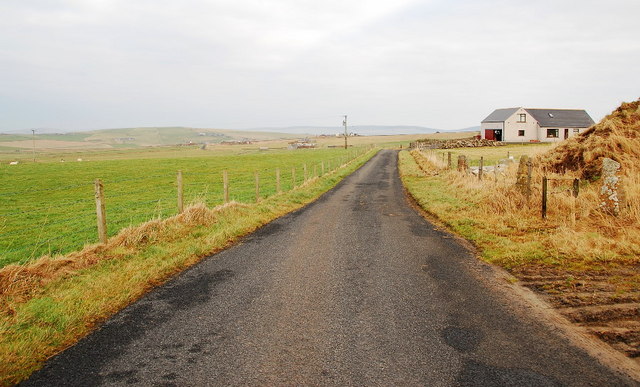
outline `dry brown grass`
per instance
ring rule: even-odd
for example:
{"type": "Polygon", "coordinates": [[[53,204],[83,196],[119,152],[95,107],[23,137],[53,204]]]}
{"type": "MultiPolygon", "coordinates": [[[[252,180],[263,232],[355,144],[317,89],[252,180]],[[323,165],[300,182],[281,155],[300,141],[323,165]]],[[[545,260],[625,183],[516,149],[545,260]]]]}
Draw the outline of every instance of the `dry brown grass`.
{"type": "Polygon", "coordinates": [[[0,309],[3,313],[12,314],[14,310],[13,306],[27,301],[36,295],[49,283],[74,274],[105,260],[112,259],[125,254],[131,254],[136,249],[159,240],[168,241],[175,240],[186,235],[196,226],[210,226],[216,222],[217,214],[221,211],[228,208],[243,205],[235,202],[210,209],[200,202],[190,206],[181,214],[162,220],[158,219],[149,221],[137,226],[129,227],[122,230],[105,244],[96,244],[87,246],[80,251],[59,257],[44,256],[39,259],[24,265],[12,264],[0,269],[0,309]]]}
{"type": "MultiPolygon", "coordinates": [[[[438,176],[446,181],[460,200],[472,200],[474,205],[466,209],[464,216],[474,219],[488,230],[494,230],[497,235],[521,242],[534,239],[542,245],[548,254],[557,257],[553,261],[560,265],[575,268],[582,266],[586,269],[603,268],[609,264],[632,265],[640,264],[640,176],[628,177],[625,182],[627,194],[626,208],[616,217],[606,214],[600,209],[599,182],[583,182],[578,199],[574,199],[571,194],[571,178],[578,176],[579,172],[561,174],[547,173],[549,179],[564,179],[549,181],[548,213],[546,221],[541,218],[541,182],[543,174],[542,166],[538,165],[533,169],[533,192],[528,200],[515,186],[517,165],[512,165],[504,173],[485,172],[483,180],[479,181],[477,177],[456,171],[448,171],[440,159],[435,156],[413,151],[413,155],[418,165],[429,176],[438,176]]],[[[519,262],[518,257],[511,257],[514,262],[519,262]]]]}
{"type": "Polygon", "coordinates": [[[580,177],[584,179],[594,180],[599,176],[603,157],[610,158],[622,164],[622,172],[627,176],[637,176],[640,171],[640,100],[629,103],[624,103],[601,121],[580,135],[569,139],[561,143],[551,151],[540,156],[537,161],[542,167],[546,167],[550,170],[560,173],[566,170],[577,172],[580,177]]]}

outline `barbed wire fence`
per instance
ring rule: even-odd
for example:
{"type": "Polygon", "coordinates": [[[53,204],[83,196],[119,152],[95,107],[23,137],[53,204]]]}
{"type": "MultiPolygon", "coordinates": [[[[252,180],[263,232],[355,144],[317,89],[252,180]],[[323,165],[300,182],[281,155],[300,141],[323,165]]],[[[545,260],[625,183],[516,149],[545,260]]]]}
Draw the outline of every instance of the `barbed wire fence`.
{"type": "MultiPolygon", "coordinates": [[[[519,158],[517,171],[511,183],[515,186],[519,192],[529,200],[534,190],[540,192],[540,214],[542,219],[548,219],[549,200],[552,196],[559,195],[571,198],[571,207],[569,215],[572,225],[575,226],[576,220],[576,205],[580,190],[581,180],[573,177],[551,176],[544,170],[538,180],[533,178],[532,169],[532,163],[529,157],[525,155],[519,158]]],[[[497,183],[500,174],[507,179],[506,170],[509,164],[515,163],[514,158],[507,151],[506,158],[490,165],[486,162],[483,156],[473,159],[457,151],[455,162],[452,151],[444,152],[438,155],[436,149],[422,147],[418,144],[412,144],[412,149],[416,150],[424,156],[438,163],[442,169],[453,170],[463,173],[470,179],[476,179],[481,182],[492,179],[497,183]]]]}
{"type": "MultiPolygon", "coordinates": [[[[370,150],[369,146],[349,150],[347,154],[316,161],[285,166],[257,168],[252,170],[231,168],[208,171],[181,171],[137,177],[99,179],[103,188],[101,200],[104,204],[106,237],[111,237],[124,228],[137,225],[153,219],[166,218],[177,214],[190,203],[201,202],[210,207],[233,201],[250,204],[283,192],[289,192],[316,178],[333,173],[370,150]],[[227,174],[227,184],[223,177],[227,174]]],[[[24,263],[44,255],[65,254],[99,241],[96,181],[89,181],[84,184],[66,185],[45,189],[35,187],[22,190],[0,192],[0,267],[13,263],[24,263]]]]}

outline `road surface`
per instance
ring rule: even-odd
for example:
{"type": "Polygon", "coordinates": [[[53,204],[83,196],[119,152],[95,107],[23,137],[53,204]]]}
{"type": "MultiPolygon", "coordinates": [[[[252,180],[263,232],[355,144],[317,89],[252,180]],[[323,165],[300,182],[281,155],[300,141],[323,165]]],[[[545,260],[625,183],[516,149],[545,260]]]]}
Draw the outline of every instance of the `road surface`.
{"type": "Polygon", "coordinates": [[[397,172],[397,153],[386,149],[314,204],[271,223],[235,246],[203,261],[116,315],[99,330],[55,358],[24,385],[353,385],[412,385],[435,386],[466,385],[545,386],[564,385],[633,385],[633,381],[603,366],[546,325],[528,316],[526,308],[518,307],[494,287],[492,269],[480,262],[452,236],[435,229],[407,203],[397,172]]]}

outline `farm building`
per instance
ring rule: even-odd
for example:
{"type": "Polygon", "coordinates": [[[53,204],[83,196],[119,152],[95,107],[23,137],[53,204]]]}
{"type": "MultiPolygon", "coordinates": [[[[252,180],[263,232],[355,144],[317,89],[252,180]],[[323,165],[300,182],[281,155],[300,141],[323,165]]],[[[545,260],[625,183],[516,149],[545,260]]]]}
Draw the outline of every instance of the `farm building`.
{"type": "Polygon", "coordinates": [[[497,109],[481,122],[481,138],[486,139],[507,142],[554,142],[563,140],[583,132],[595,123],[585,110],[555,109],[537,109],[518,107],[516,108],[497,109]]]}

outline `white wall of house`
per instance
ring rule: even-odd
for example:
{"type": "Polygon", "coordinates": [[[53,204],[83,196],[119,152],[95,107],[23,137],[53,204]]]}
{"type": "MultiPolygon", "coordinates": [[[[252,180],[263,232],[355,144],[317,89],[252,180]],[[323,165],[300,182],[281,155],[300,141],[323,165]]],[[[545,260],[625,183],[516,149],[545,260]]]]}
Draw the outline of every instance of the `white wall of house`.
{"type": "Polygon", "coordinates": [[[505,133],[503,139],[506,142],[529,142],[532,140],[538,140],[538,123],[525,109],[521,108],[517,111],[505,121],[505,133]],[[520,114],[524,114],[525,119],[524,122],[520,122],[520,114]],[[524,131],[524,135],[520,137],[521,131],[524,131]]]}
{"type": "Polygon", "coordinates": [[[568,132],[568,138],[575,136],[587,130],[589,128],[573,128],[551,127],[540,127],[538,133],[541,142],[551,142],[551,143],[563,141],[565,139],[564,135],[566,129],[568,132]],[[548,130],[552,129],[558,129],[558,138],[548,137],[548,130]]]}

